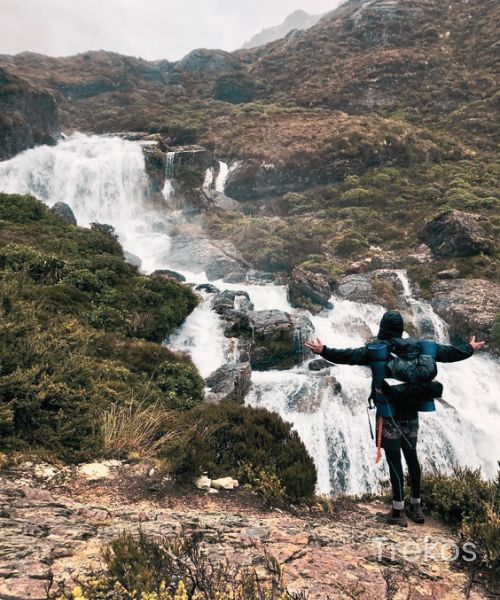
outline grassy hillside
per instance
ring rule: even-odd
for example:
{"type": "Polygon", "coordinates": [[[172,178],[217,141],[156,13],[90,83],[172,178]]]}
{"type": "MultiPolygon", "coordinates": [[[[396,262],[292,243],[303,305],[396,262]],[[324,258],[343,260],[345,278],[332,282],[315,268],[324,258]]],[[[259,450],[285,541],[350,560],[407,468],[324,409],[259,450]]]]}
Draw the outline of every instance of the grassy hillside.
{"type": "Polygon", "coordinates": [[[57,456],[71,460],[87,458],[102,451],[102,420],[104,412],[113,404],[124,405],[133,401],[170,408],[189,408],[203,399],[203,382],[193,364],[186,358],[158,344],[185,319],[198,302],[190,289],[173,281],[139,275],[136,269],[125,262],[121,247],[109,227],[95,225],[89,230],[68,225],[32,197],[0,194],[0,388],[0,449],[43,448],[57,456]]]}

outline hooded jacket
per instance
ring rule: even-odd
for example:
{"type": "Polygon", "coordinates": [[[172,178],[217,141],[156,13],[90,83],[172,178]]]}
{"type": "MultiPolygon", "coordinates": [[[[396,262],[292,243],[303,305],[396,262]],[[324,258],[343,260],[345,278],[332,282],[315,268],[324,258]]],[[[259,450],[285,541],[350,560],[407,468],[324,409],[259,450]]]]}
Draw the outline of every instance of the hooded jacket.
{"type": "MultiPolygon", "coordinates": [[[[359,348],[336,349],[324,346],[320,356],[333,364],[341,364],[365,366],[369,366],[368,354],[367,345],[359,348]]],[[[449,363],[464,360],[472,356],[474,351],[471,345],[467,343],[455,346],[451,345],[437,344],[436,362],[449,363]]],[[[401,337],[403,331],[402,324],[397,317],[387,313],[382,320],[379,333],[377,339],[386,341],[396,337],[401,337]],[[385,322],[384,321],[386,315],[390,315],[385,322]]],[[[417,417],[419,412],[412,406],[395,405],[396,417],[408,419],[417,417]]]]}

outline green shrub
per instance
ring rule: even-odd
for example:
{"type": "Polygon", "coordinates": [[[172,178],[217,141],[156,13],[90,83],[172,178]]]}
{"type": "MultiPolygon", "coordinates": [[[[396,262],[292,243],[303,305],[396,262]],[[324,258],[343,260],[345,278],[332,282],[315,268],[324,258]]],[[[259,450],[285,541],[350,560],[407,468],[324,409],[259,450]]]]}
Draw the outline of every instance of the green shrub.
{"type": "Polygon", "coordinates": [[[423,480],[422,496],[425,500],[425,506],[434,514],[438,516],[448,523],[458,526],[462,541],[474,543],[479,560],[478,565],[485,569],[497,579],[500,575],[500,470],[495,481],[488,481],[483,478],[480,470],[475,470],[465,467],[456,467],[451,475],[437,474],[427,475],[423,480]]]}
{"type": "Polygon", "coordinates": [[[33,202],[32,198],[27,196],[0,194],[0,220],[3,220],[16,223],[24,223],[41,220],[48,212],[41,203],[33,202]]]}
{"type": "Polygon", "coordinates": [[[198,299],[190,289],[175,282],[140,275],[124,261],[122,250],[112,229],[104,225],[93,225],[92,230],[72,227],[53,214],[33,197],[0,195],[2,237],[0,243],[0,388],[0,448],[5,451],[20,449],[43,449],[66,461],[85,460],[99,455],[103,448],[102,415],[127,404],[131,396],[142,401],[146,412],[149,405],[166,408],[188,408],[203,400],[203,381],[189,358],[144,340],[160,342],[181,323],[196,305],[198,299]]]}
{"type": "Polygon", "coordinates": [[[186,362],[166,362],[159,365],[153,377],[153,381],[161,391],[164,399],[164,405],[169,408],[176,409],[189,409],[200,403],[204,397],[204,390],[205,386],[204,381],[193,364],[186,362]]]}
{"type": "Polygon", "coordinates": [[[296,500],[314,495],[316,480],[316,470],[314,464],[298,434],[276,414],[263,409],[223,403],[219,405],[206,405],[195,408],[180,417],[180,427],[195,427],[190,440],[181,447],[174,445],[165,449],[165,457],[172,463],[174,475],[183,480],[188,480],[207,471],[211,477],[230,475],[236,476],[244,465],[252,465],[253,469],[275,472],[288,499],[296,500]]]}
{"type": "Polygon", "coordinates": [[[344,235],[337,243],[335,247],[336,251],[340,256],[344,257],[348,257],[355,256],[370,246],[358,233],[351,231],[344,235]]]}

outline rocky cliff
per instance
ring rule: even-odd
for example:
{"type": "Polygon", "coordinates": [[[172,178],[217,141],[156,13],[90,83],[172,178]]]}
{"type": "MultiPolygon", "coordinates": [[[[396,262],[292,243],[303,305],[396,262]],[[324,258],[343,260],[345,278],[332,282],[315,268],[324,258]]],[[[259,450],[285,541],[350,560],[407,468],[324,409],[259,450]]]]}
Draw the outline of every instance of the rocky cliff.
{"type": "Polygon", "coordinates": [[[39,144],[55,143],[60,136],[58,112],[54,96],[48,91],[36,87],[26,80],[15,75],[5,68],[0,67],[0,161],[9,158],[21,151],[39,144]]]}
{"type": "MultiPolygon", "coordinates": [[[[452,531],[432,520],[425,525],[387,531],[379,514],[385,507],[379,502],[337,502],[328,510],[320,504],[307,510],[269,510],[249,490],[223,491],[215,495],[189,488],[179,488],[146,463],[130,464],[117,461],[62,468],[36,462],[20,461],[13,468],[0,470],[0,530],[2,534],[2,552],[0,556],[0,598],[7,600],[46,600],[48,588],[55,595],[58,583],[65,581],[67,591],[75,587],[79,577],[98,574],[103,565],[102,553],[107,544],[125,531],[137,535],[139,531],[154,538],[180,539],[193,534],[201,540],[203,554],[209,560],[255,568],[266,582],[266,556],[274,556],[283,566],[288,590],[306,593],[309,600],[353,598],[379,600],[398,598],[453,600],[466,597],[477,600],[488,597],[487,592],[451,561],[456,542],[452,531]]],[[[83,597],[75,592],[72,598],[83,597]]]]}
{"type": "Polygon", "coordinates": [[[322,15],[312,15],[302,10],[297,10],[289,15],[281,25],[264,29],[260,33],[255,35],[243,45],[243,49],[249,49],[261,46],[285,37],[291,32],[298,30],[299,31],[308,29],[313,26],[318,22],[322,15]]]}

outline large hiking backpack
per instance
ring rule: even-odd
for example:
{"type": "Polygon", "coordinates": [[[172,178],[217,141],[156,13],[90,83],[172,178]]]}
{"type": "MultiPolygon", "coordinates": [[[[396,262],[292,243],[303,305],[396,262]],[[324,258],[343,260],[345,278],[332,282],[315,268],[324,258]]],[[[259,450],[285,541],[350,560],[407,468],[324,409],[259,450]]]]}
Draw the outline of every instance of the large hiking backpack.
{"type": "Polygon", "coordinates": [[[435,358],[429,355],[424,353],[421,343],[417,340],[411,338],[403,339],[397,338],[392,340],[390,350],[393,356],[388,362],[386,368],[386,376],[405,383],[414,384],[424,384],[432,382],[437,375],[438,371],[435,358]]]}

